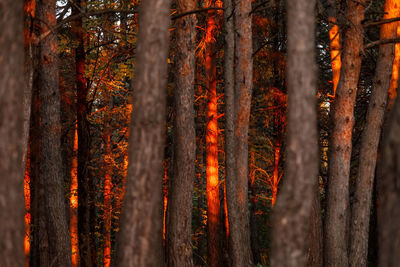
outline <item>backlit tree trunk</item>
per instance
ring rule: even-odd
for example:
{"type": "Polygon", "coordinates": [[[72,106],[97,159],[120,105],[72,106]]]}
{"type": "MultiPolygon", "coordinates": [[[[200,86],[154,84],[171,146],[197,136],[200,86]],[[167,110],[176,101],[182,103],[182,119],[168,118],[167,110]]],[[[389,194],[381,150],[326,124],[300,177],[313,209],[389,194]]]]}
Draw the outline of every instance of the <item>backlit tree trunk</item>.
{"type": "MultiPolygon", "coordinates": [[[[175,126],[173,172],[169,196],[168,224],[168,242],[167,246],[168,256],[168,266],[193,266],[192,245],[192,205],[193,185],[195,174],[195,164],[196,154],[194,112],[194,105],[195,53],[196,44],[195,33],[195,28],[197,20],[195,14],[178,19],[176,22],[177,47],[176,54],[176,79],[174,92],[175,108],[176,113],[175,120],[175,126]]],[[[196,0],[177,0],[177,12],[181,13],[196,9],[196,0]]]]}
{"type": "Polygon", "coordinates": [[[77,175],[78,161],[77,155],[78,151],[78,139],[77,126],[75,126],[74,135],[74,142],[72,158],[72,164],[70,172],[70,222],[69,226],[71,242],[72,262],[72,267],[77,267],[79,263],[79,253],[78,230],[78,179],[77,175]]]}
{"type": "Polygon", "coordinates": [[[340,34],[337,16],[336,11],[337,7],[336,0],[328,0],[329,7],[328,8],[330,27],[329,31],[330,45],[330,50],[332,70],[332,80],[333,92],[331,96],[334,98],[336,94],[336,90],[339,82],[340,77],[341,63],[340,38],[340,34]]]}
{"type": "Polygon", "coordinates": [[[344,38],[345,38],[343,51],[342,64],[339,83],[337,88],[333,110],[333,127],[330,145],[329,172],[327,195],[327,203],[325,223],[325,241],[324,239],[325,263],[328,266],[348,266],[348,232],[349,210],[349,184],[350,162],[352,147],[352,133],[354,122],[354,117],[353,113],[361,65],[362,56],[361,52],[363,45],[363,31],[361,23],[364,17],[364,8],[365,0],[356,2],[349,0],[347,4],[346,17],[349,22],[349,27],[345,28],[344,38]]]}
{"type": "MultiPolygon", "coordinates": [[[[354,202],[352,208],[350,231],[350,252],[349,256],[350,266],[367,266],[369,228],[372,194],[375,174],[375,170],[378,153],[378,148],[386,107],[388,92],[390,85],[390,77],[393,68],[394,50],[394,44],[382,44],[379,49],[379,53],[374,80],[373,89],[370,99],[366,122],[361,141],[359,168],[356,183],[354,202]]],[[[386,0],[384,8],[385,15],[382,19],[389,19],[399,16],[400,0],[386,0]]],[[[381,39],[391,39],[396,37],[397,23],[382,24],[380,36],[381,39]]]]}
{"type": "MultiPolygon", "coordinates": [[[[388,100],[387,107],[389,111],[392,107],[394,103],[397,96],[398,83],[399,79],[400,63],[400,43],[396,43],[395,46],[395,55],[393,63],[392,73],[389,90],[388,91],[388,100]]],[[[397,38],[399,38],[400,36],[400,23],[398,22],[396,23],[397,27],[397,38]]]]}
{"type": "Polygon", "coordinates": [[[42,203],[46,208],[46,228],[48,236],[49,246],[49,264],[56,266],[71,266],[71,246],[67,220],[64,193],[61,148],[60,96],[59,88],[58,61],[58,43],[56,34],[52,29],[57,24],[55,10],[56,4],[56,0],[43,0],[38,2],[38,16],[41,23],[41,34],[48,34],[48,36],[40,41],[40,75],[39,79],[40,87],[41,148],[40,174],[40,179],[43,183],[44,187],[44,203],[42,203]]]}
{"type": "MultiPolygon", "coordinates": [[[[112,158],[111,149],[111,134],[110,117],[111,109],[106,110],[104,129],[105,132],[104,137],[105,146],[104,157],[104,201],[103,206],[104,214],[103,219],[104,229],[103,234],[104,238],[103,255],[103,261],[104,267],[111,267],[111,220],[112,208],[111,204],[112,198],[112,169],[111,156],[112,158]]],[[[111,107],[111,105],[108,106],[111,107]]]]}
{"type": "Polygon", "coordinates": [[[288,12],[288,58],[287,71],[288,93],[288,116],[285,176],[281,191],[274,210],[272,242],[271,266],[307,266],[307,251],[309,247],[310,217],[318,173],[318,148],[316,102],[315,96],[317,83],[315,53],[315,20],[314,13],[315,1],[309,0],[289,0],[287,4],[288,12]]]}
{"type": "MultiPolygon", "coordinates": [[[[216,45],[217,23],[216,10],[209,10],[207,18],[207,26],[205,40],[206,49],[205,54],[205,69],[208,93],[207,112],[206,141],[206,173],[207,179],[206,183],[207,199],[207,259],[208,265],[212,267],[221,266],[222,262],[221,237],[220,201],[219,193],[218,148],[218,121],[217,94],[216,59],[216,45]]],[[[208,7],[215,1],[209,1],[208,7]]]]}
{"type": "Polygon", "coordinates": [[[133,110],[129,143],[129,164],[124,205],[121,216],[121,229],[119,233],[119,237],[117,266],[152,266],[157,267],[163,265],[162,234],[162,196],[163,158],[165,132],[166,83],[168,44],[168,33],[170,0],[146,0],[141,3],[141,9],[139,15],[139,32],[137,44],[135,83],[133,83],[134,93],[133,110]]]}
{"type": "Polygon", "coordinates": [[[23,249],[24,235],[24,219],[23,168],[21,168],[21,163],[23,150],[23,123],[24,115],[22,103],[24,96],[24,51],[23,28],[23,1],[13,1],[7,0],[0,3],[0,22],[1,22],[0,35],[0,133],[2,137],[0,143],[0,173],[1,177],[0,196],[0,265],[5,267],[18,266],[22,267],[24,264],[24,253],[23,249]]]}

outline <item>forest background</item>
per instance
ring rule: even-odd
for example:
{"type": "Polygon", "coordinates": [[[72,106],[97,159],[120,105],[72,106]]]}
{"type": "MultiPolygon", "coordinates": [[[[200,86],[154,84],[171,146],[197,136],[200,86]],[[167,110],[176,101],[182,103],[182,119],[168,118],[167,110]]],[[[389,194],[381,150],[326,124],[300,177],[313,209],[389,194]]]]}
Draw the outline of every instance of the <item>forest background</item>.
{"type": "Polygon", "coordinates": [[[376,266],[394,266],[400,259],[400,210],[397,204],[399,200],[400,105],[396,99],[400,58],[400,0],[174,0],[102,0],[23,0],[2,0],[0,6],[0,134],[3,138],[0,142],[0,266],[376,266]]]}

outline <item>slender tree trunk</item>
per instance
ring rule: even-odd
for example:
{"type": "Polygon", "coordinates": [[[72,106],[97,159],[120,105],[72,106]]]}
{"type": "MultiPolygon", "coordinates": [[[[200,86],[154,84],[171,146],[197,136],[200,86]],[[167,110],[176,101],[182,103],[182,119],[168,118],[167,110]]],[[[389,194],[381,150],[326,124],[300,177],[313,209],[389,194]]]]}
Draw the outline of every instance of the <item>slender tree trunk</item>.
{"type": "MultiPolygon", "coordinates": [[[[168,243],[167,247],[168,255],[168,266],[193,266],[192,245],[192,200],[195,171],[196,148],[194,114],[194,102],[195,56],[196,40],[195,36],[196,16],[192,15],[176,20],[178,49],[176,52],[176,81],[174,93],[176,115],[175,118],[175,132],[173,172],[173,177],[171,180],[171,188],[169,197],[168,232],[168,243]]],[[[196,0],[177,0],[177,13],[181,13],[196,9],[196,0]]]]}
{"type": "MultiPolygon", "coordinates": [[[[373,89],[370,99],[366,122],[361,141],[359,168],[356,183],[354,202],[352,208],[350,231],[350,249],[349,260],[350,266],[367,266],[369,231],[369,225],[371,213],[371,200],[375,174],[375,170],[378,153],[378,148],[386,107],[388,92],[390,85],[390,77],[393,66],[394,52],[394,44],[382,44],[379,49],[379,53],[374,80],[373,89]]],[[[384,8],[384,20],[399,16],[400,0],[386,0],[384,8]]],[[[382,24],[380,36],[381,39],[391,39],[396,37],[396,23],[382,24]]]]}
{"type": "Polygon", "coordinates": [[[323,226],[321,210],[321,201],[318,177],[316,177],[316,182],[312,194],[313,196],[311,213],[310,220],[310,233],[308,243],[309,248],[307,266],[319,267],[323,267],[323,226]]]}
{"type": "Polygon", "coordinates": [[[70,170],[70,213],[69,211],[70,217],[70,225],[69,223],[70,229],[71,247],[72,257],[72,267],[77,267],[79,263],[79,252],[78,229],[78,179],[77,175],[78,161],[78,138],[77,125],[75,125],[74,134],[74,140],[71,169],[70,170]]]}
{"type": "MultiPolygon", "coordinates": [[[[207,200],[207,262],[210,267],[221,266],[222,262],[221,237],[220,199],[219,194],[219,177],[218,154],[218,120],[217,95],[216,48],[215,37],[217,33],[217,18],[215,10],[208,10],[207,25],[205,40],[206,49],[205,52],[205,68],[208,94],[207,111],[206,142],[206,174],[207,178],[206,182],[207,200]]],[[[214,1],[209,1],[209,8],[214,1]]]]}
{"type": "MultiPolygon", "coordinates": [[[[398,83],[399,79],[400,63],[400,43],[396,43],[395,46],[395,57],[393,63],[392,73],[389,90],[388,91],[388,101],[387,106],[388,110],[391,110],[397,96],[398,83]]],[[[397,33],[396,37],[399,38],[400,36],[400,24],[398,21],[396,24],[397,29],[397,33]]]]}
{"type": "Polygon", "coordinates": [[[229,54],[225,57],[227,70],[225,77],[225,82],[233,77],[232,73],[234,53],[236,57],[235,79],[230,80],[226,86],[227,120],[226,155],[228,208],[230,232],[230,249],[232,266],[250,266],[254,263],[251,250],[249,218],[248,201],[248,134],[253,76],[252,43],[251,20],[251,1],[247,0],[241,1],[237,0],[227,6],[225,21],[228,22],[226,30],[228,34],[226,40],[228,50],[229,54]],[[232,37],[232,18],[228,17],[232,15],[233,3],[235,7],[234,12],[235,23],[234,28],[236,34],[232,37]],[[233,90],[230,82],[234,83],[234,88],[233,90]],[[235,43],[235,52],[232,51],[235,43]]]}
{"type": "Polygon", "coordinates": [[[379,244],[378,266],[384,267],[397,266],[400,261],[400,232],[400,210],[399,206],[400,196],[400,174],[399,170],[400,162],[400,98],[397,98],[390,115],[387,127],[383,134],[382,157],[378,165],[378,177],[377,181],[378,199],[379,206],[377,207],[378,223],[378,240],[379,244]]]}
{"type": "Polygon", "coordinates": [[[332,80],[333,92],[330,96],[334,98],[336,94],[337,87],[339,82],[340,76],[341,67],[340,34],[336,10],[337,8],[336,0],[329,0],[328,3],[329,7],[328,8],[328,12],[330,27],[329,32],[330,46],[330,50],[332,70],[332,80]]]}
{"type": "MultiPolygon", "coordinates": [[[[89,122],[87,121],[88,107],[87,99],[88,89],[85,76],[85,53],[84,49],[85,35],[82,19],[81,17],[72,23],[72,28],[71,30],[78,45],[75,49],[75,61],[77,93],[77,113],[78,135],[78,219],[78,231],[80,264],[83,266],[91,266],[94,264],[93,259],[96,255],[93,255],[92,247],[95,247],[95,244],[91,244],[91,239],[90,222],[95,218],[91,218],[90,191],[90,186],[91,180],[89,175],[88,165],[90,161],[90,137],[89,122]]],[[[83,9],[85,2],[82,0],[75,0],[73,7],[73,14],[79,14],[80,10],[78,8],[83,9]]]]}
{"type": "MultiPolygon", "coordinates": [[[[229,234],[228,247],[229,255],[233,255],[234,248],[233,246],[235,239],[233,241],[231,231],[238,231],[237,217],[235,217],[236,211],[236,204],[237,200],[235,192],[236,190],[235,153],[234,124],[235,116],[235,90],[234,59],[235,51],[234,28],[234,20],[233,16],[234,4],[232,0],[226,0],[224,3],[224,27],[225,35],[224,58],[224,81],[225,103],[225,167],[226,177],[225,181],[227,204],[228,212],[229,234]]],[[[230,256],[230,266],[233,262],[233,258],[230,256]]]]}
{"type": "Polygon", "coordinates": [[[25,150],[22,146],[27,143],[23,141],[23,123],[24,115],[22,103],[24,96],[24,51],[23,28],[23,2],[19,1],[5,0],[0,3],[0,19],[1,23],[0,34],[0,118],[1,123],[0,132],[2,138],[0,144],[0,171],[1,175],[0,198],[0,266],[4,267],[19,266],[24,266],[24,253],[23,249],[24,235],[24,219],[23,168],[21,168],[22,154],[25,150]]]}
{"type": "Polygon", "coordinates": [[[165,128],[166,85],[168,43],[169,10],[170,0],[148,0],[142,1],[139,20],[139,31],[137,52],[136,71],[134,86],[134,100],[131,126],[128,173],[124,205],[122,213],[117,266],[163,266],[162,239],[162,166],[164,146],[165,128]]]}
{"type": "Polygon", "coordinates": [[[349,26],[345,31],[344,35],[345,39],[344,44],[340,79],[336,93],[333,111],[333,128],[330,145],[329,172],[327,195],[327,205],[325,223],[325,264],[328,266],[348,266],[348,233],[349,211],[349,185],[350,163],[352,148],[352,133],[354,122],[354,117],[353,113],[361,65],[363,41],[361,21],[364,19],[364,8],[365,0],[356,2],[349,0],[347,4],[346,17],[349,22],[349,26]]]}
{"type": "Polygon", "coordinates": [[[315,98],[316,88],[315,35],[315,20],[314,13],[315,1],[303,0],[289,0],[287,4],[288,12],[288,59],[287,70],[288,92],[288,119],[287,150],[285,172],[285,180],[274,210],[271,266],[307,266],[308,237],[310,230],[310,216],[312,209],[312,203],[318,175],[318,148],[316,102],[315,98]]]}
{"type": "Polygon", "coordinates": [[[104,228],[103,235],[105,239],[103,249],[103,263],[104,267],[111,267],[111,220],[112,208],[111,204],[112,198],[112,163],[110,162],[111,158],[111,138],[110,113],[113,112],[109,109],[105,111],[107,113],[105,121],[105,132],[104,136],[105,142],[105,149],[104,154],[105,158],[104,163],[104,209],[104,213],[103,220],[104,228]]]}
{"type": "MultiPolygon", "coordinates": [[[[41,128],[41,149],[40,180],[43,181],[45,195],[44,196],[46,211],[46,227],[48,235],[49,245],[49,264],[56,266],[71,266],[71,246],[67,220],[64,193],[61,148],[60,97],[58,75],[58,43],[56,33],[51,32],[47,37],[41,40],[40,45],[41,54],[40,57],[40,94],[41,104],[40,108],[41,128]]],[[[55,10],[56,4],[55,0],[42,0],[38,6],[38,16],[41,22],[41,34],[48,32],[57,24],[55,10]]]]}

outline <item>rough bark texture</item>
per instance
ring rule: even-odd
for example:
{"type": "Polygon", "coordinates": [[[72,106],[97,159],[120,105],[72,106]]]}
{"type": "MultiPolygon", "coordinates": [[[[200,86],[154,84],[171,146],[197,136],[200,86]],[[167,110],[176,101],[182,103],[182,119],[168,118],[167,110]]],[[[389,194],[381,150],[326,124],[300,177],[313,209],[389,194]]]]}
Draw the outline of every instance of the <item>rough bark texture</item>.
{"type": "Polygon", "coordinates": [[[288,124],[285,173],[284,182],[274,210],[272,242],[271,266],[307,266],[307,254],[309,246],[310,217],[318,173],[318,148],[316,102],[315,98],[316,88],[315,35],[315,19],[314,14],[315,0],[289,0],[287,4],[288,12],[288,59],[287,70],[288,92],[288,124]]]}
{"type": "MultiPolygon", "coordinates": [[[[82,266],[92,266],[94,263],[93,259],[96,255],[91,249],[95,247],[95,243],[91,244],[91,235],[90,226],[91,216],[90,195],[91,181],[88,168],[88,164],[90,161],[90,138],[89,123],[87,119],[88,109],[87,97],[88,91],[86,80],[84,76],[85,72],[85,54],[84,47],[85,31],[84,33],[82,18],[78,18],[77,20],[73,21],[71,30],[74,38],[78,45],[74,50],[75,54],[76,87],[77,89],[77,114],[78,136],[78,218],[79,216],[78,225],[79,253],[80,262],[82,266]]],[[[73,14],[80,14],[78,8],[84,8],[84,1],[80,0],[75,0],[73,7],[73,14]]]]}
{"type": "MultiPolygon", "coordinates": [[[[41,104],[40,108],[41,128],[41,149],[40,178],[44,186],[44,199],[45,203],[41,204],[46,207],[46,226],[49,244],[49,264],[55,266],[71,266],[71,246],[66,213],[66,208],[64,196],[63,175],[62,167],[61,146],[60,99],[58,73],[58,43],[56,34],[52,31],[47,37],[42,39],[40,43],[40,75],[39,79],[40,87],[40,98],[41,104]]],[[[41,34],[47,32],[56,25],[55,7],[56,5],[55,0],[43,0],[38,2],[38,16],[41,22],[41,34]]]]}
{"type": "Polygon", "coordinates": [[[308,246],[309,246],[308,255],[307,266],[311,266],[316,267],[320,266],[321,267],[323,266],[323,226],[321,210],[321,198],[319,190],[319,183],[317,178],[316,184],[313,190],[312,211],[311,209],[310,225],[311,229],[309,237],[308,246]]]}
{"type": "Polygon", "coordinates": [[[399,206],[400,196],[400,145],[400,98],[397,98],[390,115],[388,123],[383,136],[382,156],[378,166],[378,175],[379,179],[377,179],[378,201],[379,205],[377,209],[378,219],[379,265],[377,265],[382,267],[397,266],[400,261],[400,232],[400,210],[399,206]]]}
{"type": "MultiPolygon", "coordinates": [[[[168,242],[167,246],[168,254],[168,266],[193,266],[192,245],[192,203],[193,185],[195,174],[196,147],[195,143],[194,102],[195,55],[196,41],[195,37],[196,15],[190,15],[182,18],[176,21],[177,48],[176,53],[175,84],[174,95],[176,116],[175,117],[175,125],[173,175],[171,182],[171,190],[169,195],[168,234],[168,242]]],[[[196,9],[196,0],[177,0],[177,12],[181,13],[196,9]]]]}
{"type": "MultiPolygon", "coordinates": [[[[366,122],[361,141],[359,170],[357,175],[354,202],[352,208],[350,227],[350,247],[349,260],[350,266],[366,266],[368,262],[368,251],[369,229],[371,210],[371,203],[378,149],[380,138],[386,107],[388,92],[390,84],[394,55],[394,44],[382,44],[379,49],[379,53],[374,80],[373,89],[370,99],[366,122]]],[[[385,15],[383,19],[389,19],[397,16],[400,5],[400,1],[396,0],[386,0],[384,8],[385,15]]],[[[382,24],[380,36],[381,39],[391,39],[396,37],[397,23],[382,24]]]]}
{"type": "MultiPolygon", "coordinates": [[[[232,15],[233,13],[233,0],[226,0],[224,3],[224,27],[225,35],[224,58],[224,82],[225,104],[225,164],[226,180],[225,180],[228,215],[229,230],[231,233],[233,225],[232,222],[236,217],[231,218],[231,214],[234,214],[236,199],[235,157],[234,151],[235,147],[234,138],[235,91],[234,84],[235,86],[234,65],[234,20],[232,15]]],[[[228,247],[229,255],[232,255],[233,250],[232,245],[232,236],[229,232],[228,243],[228,247]]],[[[231,256],[229,260],[233,260],[231,256]]]]}
{"type": "MultiPolygon", "coordinates": [[[[251,266],[253,262],[250,240],[249,212],[248,207],[248,131],[252,90],[253,74],[252,46],[251,15],[249,14],[251,10],[251,0],[235,0],[234,5],[235,33],[234,37],[235,43],[236,62],[234,92],[235,90],[234,105],[234,121],[233,140],[228,141],[228,146],[233,142],[234,148],[227,151],[230,154],[227,159],[232,166],[234,173],[227,173],[227,181],[228,207],[230,230],[230,242],[231,260],[232,266],[251,266]]],[[[232,130],[231,122],[229,122],[229,135],[232,130]]],[[[230,35],[226,42],[231,42],[232,37],[230,35]]],[[[228,99],[228,103],[232,106],[232,99],[228,99]]],[[[228,16],[232,14],[231,12],[226,12],[228,16]]],[[[232,51],[228,56],[232,57],[232,51]]]]}
{"type": "Polygon", "coordinates": [[[345,30],[344,37],[345,38],[340,79],[336,93],[333,111],[333,128],[330,145],[329,172],[327,195],[327,205],[325,223],[325,241],[324,239],[325,263],[328,266],[348,266],[348,232],[349,210],[349,182],[350,162],[352,147],[352,133],[354,122],[354,116],[353,114],[362,57],[361,51],[363,42],[361,21],[364,19],[364,6],[365,0],[356,2],[349,0],[347,4],[346,17],[349,22],[349,27],[345,30]]]}
{"type": "Polygon", "coordinates": [[[0,22],[1,22],[0,35],[0,133],[2,137],[0,144],[0,179],[2,184],[0,188],[0,266],[4,267],[19,266],[24,266],[24,253],[23,249],[24,235],[24,217],[23,168],[21,168],[23,137],[23,122],[24,116],[22,102],[24,95],[24,86],[23,82],[24,72],[23,19],[23,2],[19,1],[5,0],[0,2],[0,22]]]}
{"type": "Polygon", "coordinates": [[[165,133],[166,79],[167,69],[168,33],[170,0],[148,0],[142,2],[139,17],[139,31],[137,52],[136,71],[134,86],[134,99],[133,104],[134,110],[132,115],[131,130],[129,141],[129,162],[125,198],[121,221],[121,229],[119,237],[117,266],[163,266],[162,231],[162,192],[163,156],[165,133]]]}

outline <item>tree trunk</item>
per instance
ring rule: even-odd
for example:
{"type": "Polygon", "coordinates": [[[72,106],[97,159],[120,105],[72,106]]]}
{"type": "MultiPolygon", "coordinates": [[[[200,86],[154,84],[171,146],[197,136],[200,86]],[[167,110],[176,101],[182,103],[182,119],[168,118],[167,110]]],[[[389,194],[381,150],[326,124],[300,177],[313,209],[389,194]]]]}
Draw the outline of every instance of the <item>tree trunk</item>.
{"type": "MultiPolygon", "coordinates": [[[[84,49],[85,33],[83,27],[82,17],[72,22],[72,28],[71,30],[78,45],[75,49],[75,67],[76,75],[77,97],[77,114],[78,136],[78,222],[79,256],[81,266],[91,266],[94,264],[93,259],[96,255],[93,255],[92,248],[96,245],[91,243],[90,221],[95,219],[91,218],[90,191],[90,185],[91,181],[88,167],[90,160],[90,134],[89,123],[87,119],[88,109],[87,97],[88,91],[85,76],[85,53],[84,49]]],[[[75,0],[73,7],[73,14],[79,14],[80,10],[78,8],[84,8],[84,0],[75,0]]]]}
{"type": "MultiPolygon", "coordinates": [[[[207,111],[206,142],[206,168],[207,214],[207,264],[212,267],[221,266],[222,262],[221,237],[220,199],[219,194],[219,177],[218,154],[218,110],[217,106],[218,102],[217,96],[216,49],[215,37],[217,33],[217,18],[215,10],[208,10],[207,23],[205,42],[205,68],[208,94],[207,111]]],[[[210,1],[206,7],[211,7],[214,1],[210,1]]]]}
{"type": "Polygon", "coordinates": [[[162,239],[162,185],[164,140],[166,96],[166,84],[168,43],[169,10],[170,0],[148,0],[142,1],[139,20],[139,31],[137,52],[136,71],[134,86],[134,96],[132,120],[131,125],[128,172],[124,205],[121,216],[121,229],[119,233],[119,244],[117,266],[163,266],[162,239]]]}
{"type": "Polygon", "coordinates": [[[339,83],[341,67],[340,34],[336,10],[337,8],[336,0],[328,0],[328,13],[330,25],[329,33],[330,43],[330,50],[332,70],[332,81],[333,91],[331,97],[335,97],[338,84],[339,83]]]}
{"type": "MultiPolygon", "coordinates": [[[[190,15],[182,18],[176,21],[177,32],[176,69],[176,82],[174,91],[175,107],[176,114],[175,119],[173,175],[171,182],[171,190],[169,195],[168,234],[168,242],[167,246],[168,256],[168,266],[193,266],[192,245],[192,204],[193,186],[195,174],[196,145],[195,142],[194,103],[195,53],[196,43],[195,28],[197,20],[195,15],[190,15]]],[[[196,0],[179,0],[177,3],[177,12],[181,13],[194,10],[196,6],[196,0]]]]}
{"type": "Polygon", "coordinates": [[[333,128],[330,145],[329,170],[329,174],[327,194],[327,205],[325,223],[325,264],[328,266],[348,266],[348,233],[349,211],[349,184],[350,162],[352,147],[352,133],[354,122],[354,116],[353,114],[358,81],[360,72],[362,56],[361,52],[363,44],[363,29],[361,23],[364,17],[364,8],[365,0],[356,2],[349,0],[347,4],[346,17],[349,22],[349,27],[345,30],[344,37],[345,37],[340,78],[336,93],[333,111],[333,128]]]}
{"type": "Polygon", "coordinates": [[[0,133],[2,137],[0,144],[0,171],[1,175],[0,198],[0,266],[8,267],[24,265],[24,253],[23,249],[24,235],[24,215],[23,172],[21,166],[23,147],[23,127],[24,111],[22,103],[24,96],[24,51],[23,28],[23,1],[15,1],[5,0],[0,3],[0,20],[2,24],[0,31],[0,119],[0,133]]]}
{"type": "Polygon", "coordinates": [[[310,217],[318,173],[318,147],[316,101],[315,97],[317,82],[315,54],[315,18],[314,13],[315,1],[305,0],[289,0],[287,4],[288,20],[288,58],[287,71],[288,93],[288,116],[285,176],[281,191],[274,210],[272,242],[271,266],[307,266],[307,251],[309,247],[310,217]]]}
{"type": "Polygon", "coordinates": [[[253,260],[251,249],[249,220],[248,199],[248,132],[253,76],[251,17],[250,13],[251,9],[251,1],[246,0],[242,1],[237,0],[233,2],[235,6],[234,13],[235,24],[234,29],[236,34],[232,37],[232,22],[230,22],[233,8],[230,3],[226,12],[225,19],[228,23],[226,29],[228,33],[226,41],[229,53],[226,57],[226,62],[227,72],[225,78],[225,83],[229,78],[234,84],[234,91],[230,82],[226,86],[227,97],[226,101],[227,105],[226,114],[230,117],[227,117],[227,144],[226,148],[227,166],[227,180],[228,214],[230,233],[230,244],[231,260],[232,266],[252,266],[253,260]],[[234,53],[231,49],[234,44],[236,60],[235,79],[232,79],[233,57],[234,53]]]}
{"type": "MultiPolygon", "coordinates": [[[[356,182],[354,202],[352,208],[350,231],[350,249],[349,260],[350,266],[366,266],[368,262],[368,251],[369,229],[372,193],[374,181],[376,164],[378,153],[378,148],[386,107],[394,56],[394,44],[384,44],[379,47],[379,53],[374,80],[373,89],[370,99],[366,122],[361,141],[359,169],[356,182]]],[[[400,1],[396,0],[386,0],[384,8],[384,15],[383,19],[390,19],[398,16],[400,5],[400,1]]],[[[397,23],[382,24],[380,36],[381,39],[391,39],[396,37],[397,23]]]]}
{"type": "Polygon", "coordinates": [[[377,179],[378,201],[379,205],[377,209],[378,221],[379,262],[378,266],[384,267],[397,266],[400,261],[400,232],[400,209],[398,204],[400,200],[400,174],[399,170],[400,162],[400,98],[397,98],[390,115],[387,127],[383,134],[382,157],[378,165],[378,175],[379,179],[377,179]]]}
{"type": "Polygon", "coordinates": [[[323,226],[321,208],[321,200],[318,177],[316,179],[317,181],[314,187],[312,194],[313,196],[311,213],[310,220],[310,233],[308,243],[309,248],[307,266],[319,267],[323,267],[323,226]]]}
{"type": "MultiPolygon", "coordinates": [[[[396,43],[395,46],[395,57],[393,63],[392,73],[389,90],[388,91],[388,97],[387,110],[391,110],[397,96],[398,83],[399,79],[400,63],[400,43],[396,43]]],[[[396,24],[397,29],[397,33],[396,37],[400,39],[400,24],[398,21],[396,24]]]]}
{"type": "MultiPolygon", "coordinates": [[[[44,202],[43,204],[46,208],[46,227],[48,235],[49,247],[49,264],[57,266],[71,266],[71,246],[67,220],[64,193],[61,147],[60,97],[58,74],[58,44],[57,37],[55,32],[50,32],[47,37],[42,39],[40,43],[40,76],[39,80],[40,86],[41,143],[40,181],[43,181],[44,189],[44,202]]],[[[41,34],[48,33],[57,24],[55,10],[56,4],[55,0],[43,0],[38,2],[38,16],[41,22],[41,34]]]]}

